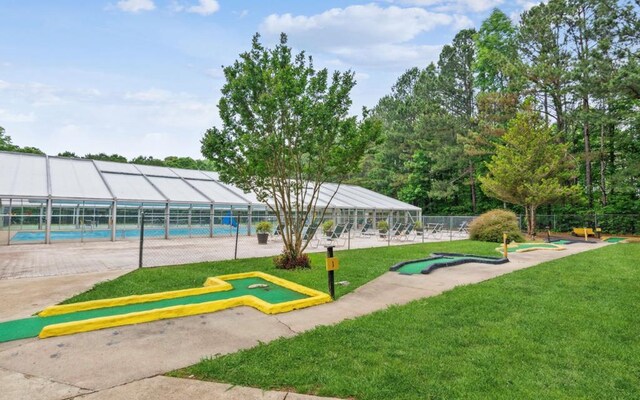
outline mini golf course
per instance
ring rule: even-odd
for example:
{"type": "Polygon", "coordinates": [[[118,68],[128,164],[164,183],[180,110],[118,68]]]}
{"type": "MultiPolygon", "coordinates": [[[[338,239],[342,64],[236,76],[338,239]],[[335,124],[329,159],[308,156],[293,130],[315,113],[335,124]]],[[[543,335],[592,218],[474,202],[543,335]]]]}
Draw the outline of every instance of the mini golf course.
{"type": "Polygon", "coordinates": [[[249,272],[208,278],[203,288],[197,288],[76,303],[49,307],[42,311],[37,316],[0,323],[0,342],[15,340],[37,336],[41,338],[64,335],[107,328],[212,312],[239,306],[250,306],[268,314],[280,313],[324,303],[332,301],[329,295],[262,272],[249,272]]]}
{"type": "Polygon", "coordinates": [[[510,261],[505,258],[501,258],[481,256],[453,253],[433,253],[429,258],[407,261],[399,263],[391,267],[389,271],[395,271],[401,274],[407,275],[420,274],[428,274],[439,268],[460,265],[466,263],[504,264],[510,261]]]}
{"type": "MultiPolygon", "coordinates": [[[[538,250],[565,250],[566,248],[560,244],[554,243],[512,243],[507,246],[507,250],[509,253],[516,252],[526,252],[538,250]]],[[[496,251],[502,253],[504,250],[503,246],[501,246],[496,248],[496,251]]]]}

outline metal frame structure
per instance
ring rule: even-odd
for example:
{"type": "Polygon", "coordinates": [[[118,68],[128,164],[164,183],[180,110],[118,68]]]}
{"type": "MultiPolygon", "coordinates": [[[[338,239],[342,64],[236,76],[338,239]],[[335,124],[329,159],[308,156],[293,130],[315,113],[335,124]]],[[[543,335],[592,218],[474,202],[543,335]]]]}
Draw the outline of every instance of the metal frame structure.
{"type": "MultiPolygon", "coordinates": [[[[171,218],[181,219],[186,210],[186,220],[190,227],[193,211],[201,216],[205,214],[209,216],[210,236],[213,236],[213,225],[217,209],[241,211],[249,217],[247,234],[251,234],[251,215],[269,215],[268,208],[264,203],[259,202],[254,193],[246,193],[232,185],[223,183],[216,172],[110,162],[11,152],[0,152],[0,233],[9,231],[7,245],[11,242],[11,217],[18,207],[33,209],[40,208],[36,223],[39,227],[44,221],[45,243],[51,243],[51,234],[55,219],[61,226],[61,219],[70,217],[63,210],[74,208],[71,218],[73,225],[84,224],[87,209],[93,209],[94,220],[97,208],[108,211],[109,240],[116,241],[118,233],[118,224],[132,218],[128,210],[138,208],[138,215],[145,209],[153,209],[156,216],[159,209],[163,209],[165,239],[170,239],[171,218]]],[[[337,218],[346,213],[350,219],[354,212],[356,219],[361,215],[376,218],[380,214],[416,219],[422,217],[420,208],[357,186],[327,183],[321,187],[317,207],[324,208],[327,203],[330,214],[337,218]]],[[[105,219],[102,211],[99,217],[105,219]]]]}

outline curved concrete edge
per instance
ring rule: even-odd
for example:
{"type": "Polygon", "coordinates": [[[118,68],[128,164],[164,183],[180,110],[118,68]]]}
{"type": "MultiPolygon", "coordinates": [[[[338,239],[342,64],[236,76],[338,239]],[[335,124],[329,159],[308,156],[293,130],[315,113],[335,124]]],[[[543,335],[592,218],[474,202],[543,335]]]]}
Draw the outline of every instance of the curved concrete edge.
{"type": "Polygon", "coordinates": [[[203,400],[319,400],[340,400],[335,398],[320,397],[280,391],[269,391],[253,388],[243,387],[220,383],[160,376],[156,376],[98,392],[74,397],[74,400],[101,400],[124,399],[153,400],[157,399],[170,400],[198,399],[203,400]]]}

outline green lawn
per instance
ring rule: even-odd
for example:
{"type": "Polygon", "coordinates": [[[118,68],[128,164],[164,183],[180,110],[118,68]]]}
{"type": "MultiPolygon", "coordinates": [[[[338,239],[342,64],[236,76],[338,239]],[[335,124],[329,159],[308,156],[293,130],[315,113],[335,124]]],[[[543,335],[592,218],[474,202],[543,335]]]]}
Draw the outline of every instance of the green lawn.
{"type": "MultiPolygon", "coordinates": [[[[618,244],[529,268],[475,285],[460,287],[438,296],[417,301],[328,327],[320,327],[290,339],[281,339],[233,354],[203,361],[191,367],[171,373],[181,377],[193,375],[197,378],[270,389],[294,390],[298,392],[357,399],[546,399],[551,398],[640,399],[640,244],[618,244]]],[[[427,275],[414,279],[430,279],[427,275]]]]}
{"type": "MultiPolygon", "coordinates": [[[[225,274],[253,271],[263,271],[318,290],[327,291],[327,275],[324,265],[325,253],[314,253],[310,255],[313,268],[307,270],[289,271],[276,269],[270,257],[213,262],[164,267],[139,269],[117,278],[97,285],[92,289],[67,300],[62,303],[70,303],[123,296],[189,288],[202,286],[207,277],[225,274]]],[[[456,252],[495,256],[495,243],[476,242],[466,240],[460,241],[418,244],[353,250],[336,250],[334,256],[339,257],[341,268],[336,273],[336,280],[340,281],[345,280],[350,281],[350,286],[336,286],[336,296],[338,297],[353,290],[387,271],[393,265],[401,261],[428,257],[431,252],[456,252]]]]}

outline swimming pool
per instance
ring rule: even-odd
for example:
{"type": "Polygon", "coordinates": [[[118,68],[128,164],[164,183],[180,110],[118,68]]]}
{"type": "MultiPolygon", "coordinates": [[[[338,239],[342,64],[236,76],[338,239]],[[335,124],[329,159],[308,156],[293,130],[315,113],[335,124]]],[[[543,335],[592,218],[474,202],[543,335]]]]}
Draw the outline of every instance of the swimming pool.
{"type": "MultiPolygon", "coordinates": [[[[86,239],[86,240],[99,239],[108,240],[111,236],[111,230],[107,229],[79,231],[74,230],[64,231],[51,231],[51,241],[77,240],[86,239]]],[[[170,237],[186,237],[190,236],[207,237],[210,233],[210,227],[192,227],[191,229],[187,228],[170,228],[169,233],[170,237]]],[[[15,234],[11,239],[12,242],[45,242],[45,232],[41,231],[36,232],[20,231],[15,234]]],[[[140,229],[118,229],[116,232],[116,238],[123,239],[140,238],[140,229]]],[[[213,229],[213,236],[235,235],[236,228],[220,226],[215,226],[213,229]]],[[[145,231],[145,238],[159,238],[164,237],[165,233],[164,228],[147,228],[145,231]]],[[[247,234],[247,227],[239,227],[239,234],[247,234]]]]}

